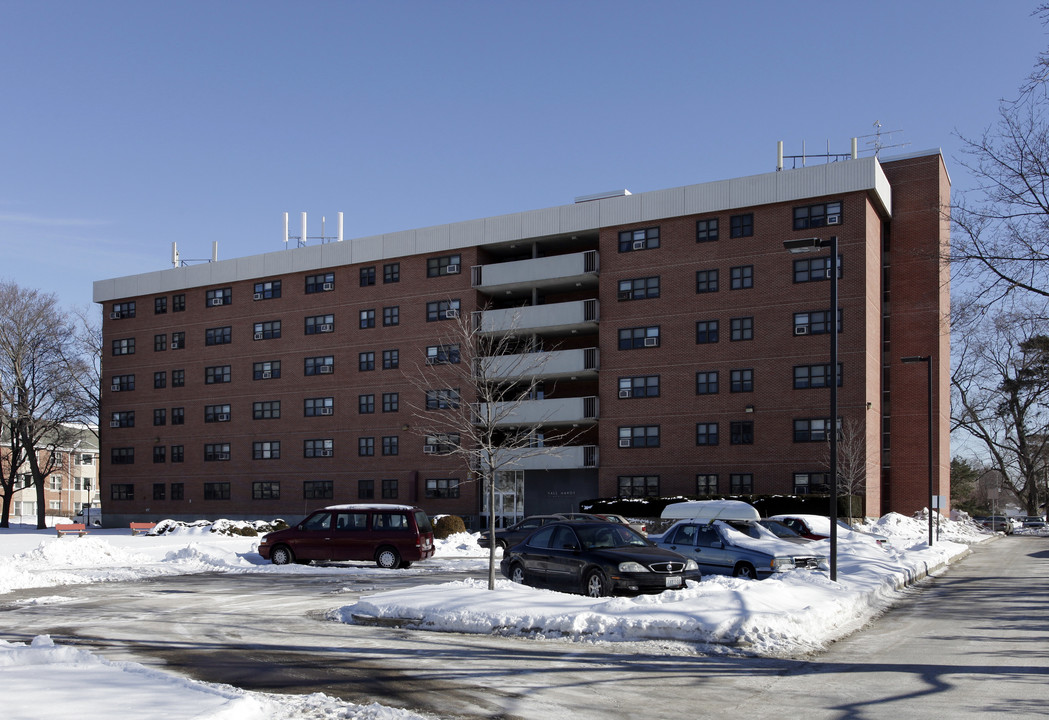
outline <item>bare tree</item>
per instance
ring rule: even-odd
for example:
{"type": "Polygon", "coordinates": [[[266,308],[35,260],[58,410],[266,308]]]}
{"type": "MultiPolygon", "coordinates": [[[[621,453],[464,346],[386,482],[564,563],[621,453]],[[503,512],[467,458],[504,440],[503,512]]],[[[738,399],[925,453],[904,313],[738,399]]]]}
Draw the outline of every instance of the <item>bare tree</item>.
{"type": "Polygon", "coordinates": [[[987,450],[990,468],[1005,477],[1004,488],[1024,506],[1028,514],[1037,514],[1040,495],[1044,490],[1049,454],[1049,411],[1046,400],[1049,389],[1049,338],[1045,322],[1032,319],[1032,313],[1001,312],[959,336],[961,340],[955,348],[956,361],[952,379],[952,430],[960,429],[966,432],[987,450]]]}
{"type": "MultiPolygon", "coordinates": [[[[69,424],[78,420],[77,409],[80,403],[76,383],[70,376],[63,347],[72,334],[70,322],[60,308],[54,295],[19,287],[15,282],[0,282],[0,402],[8,413],[7,426],[20,442],[24,461],[28,466],[36,489],[37,528],[46,528],[45,479],[58,463],[57,449],[71,446],[77,430],[69,424]]],[[[10,506],[5,484],[5,510],[10,506]]]]}
{"type": "Polygon", "coordinates": [[[64,344],[63,361],[72,381],[75,385],[80,399],[78,410],[80,421],[87,427],[96,429],[94,433],[97,439],[97,426],[99,421],[101,385],[102,331],[101,311],[98,307],[74,308],[71,319],[73,332],[69,342],[64,344]]]}
{"type": "MultiPolygon", "coordinates": [[[[852,417],[844,418],[838,431],[838,456],[837,483],[838,495],[849,498],[849,519],[853,519],[854,497],[865,493],[868,475],[877,472],[877,466],[873,458],[868,458],[865,427],[862,422],[852,417]]],[[[829,439],[823,462],[826,467],[830,467],[829,439]]]]}
{"type": "Polygon", "coordinates": [[[405,403],[413,412],[412,432],[422,437],[436,454],[457,456],[462,459],[466,475],[482,482],[489,510],[489,590],[495,587],[495,492],[497,476],[531,457],[557,455],[559,445],[567,441],[570,432],[545,432],[540,442],[535,429],[548,419],[536,401],[543,371],[551,356],[534,337],[518,332],[518,314],[507,323],[486,332],[474,318],[454,310],[447,311],[442,333],[427,350],[427,356],[411,364],[404,375],[416,389],[419,401],[405,403]]]}

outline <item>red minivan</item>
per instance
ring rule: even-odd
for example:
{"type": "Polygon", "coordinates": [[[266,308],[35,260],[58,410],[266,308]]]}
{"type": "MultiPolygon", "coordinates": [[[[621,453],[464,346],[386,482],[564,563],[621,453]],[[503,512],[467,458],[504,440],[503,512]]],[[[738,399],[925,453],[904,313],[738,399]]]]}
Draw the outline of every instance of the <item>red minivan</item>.
{"type": "Polygon", "coordinates": [[[334,561],[357,560],[374,561],[381,568],[408,568],[412,562],[432,557],[435,551],[433,529],[428,517],[421,509],[411,506],[387,504],[350,504],[331,506],[315,511],[294,527],[270,533],[263,537],[258,549],[262,557],[277,565],[315,561],[334,561]]]}

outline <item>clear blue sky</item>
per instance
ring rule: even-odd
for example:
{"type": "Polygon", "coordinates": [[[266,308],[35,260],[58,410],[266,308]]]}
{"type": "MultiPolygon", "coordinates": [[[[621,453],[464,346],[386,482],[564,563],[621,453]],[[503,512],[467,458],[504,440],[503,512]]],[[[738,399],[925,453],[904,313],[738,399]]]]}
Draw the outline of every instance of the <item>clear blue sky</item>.
{"type": "Polygon", "coordinates": [[[621,187],[636,192],[772,171],[778,139],[788,152],[848,152],[850,137],[871,134],[879,120],[900,153],[942,147],[957,191],[966,189],[955,132],[975,136],[995,120],[998,98],[1011,96],[1047,42],[1046,30],[1031,14],[1038,2],[954,0],[851,2],[432,1],[0,0],[0,277],[58,294],[66,305],[89,305],[93,280],[169,268],[171,241],[178,241],[183,258],[207,258],[216,239],[222,259],[282,249],[280,213],[308,211],[313,235],[325,214],[331,233],[337,211],[344,211],[348,238],[570,203],[577,196],[621,187]]]}

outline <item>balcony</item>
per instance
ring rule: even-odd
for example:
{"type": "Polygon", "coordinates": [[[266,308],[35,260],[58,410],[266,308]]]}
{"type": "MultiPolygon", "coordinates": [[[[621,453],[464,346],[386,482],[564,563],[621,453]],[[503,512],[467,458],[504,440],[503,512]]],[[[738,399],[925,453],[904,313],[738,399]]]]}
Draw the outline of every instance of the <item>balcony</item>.
{"type": "Polygon", "coordinates": [[[594,396],[523,401],[519,403],[478,403],[475,409],[478,418],[488,418],[496,426],[513,426],[576,425],[596,423],[598,418],[598,398],[594,396]]]}
{"type": "Polygon", "coordinates": [[[546,290],[555,289],[567,289],[576,287],[596,288],[598,284],[598,253],[595,249],[584,252],[476,266],[472,267],[472,286],[481,292],[488,294],[501,294],[534,289],[546,290]]]}
{"type": "Polygon", "coordinates": [[[593,444],[583,446],[566,446],[554,447],[499,450],[496,454],[496,465],[503,470],[566,470],[598,467],[598,448],[593,444]]]}
{"type": "Polygon", "coordinates": [[[555,379],[597,378],[599,366],[598,348],[591,348],[531,353],[488,357],[479,359],[483,377],[490,379],[532,378],[555,379]]]}
{"type": "Polygon", "coordinates": [[[525,306],[473,312],[473,327],[482,333],[500,334],[518,332],[564,334],[586,332],[596,332],[598,328],[599,307],[596,298],[576,301],[525,306]]]}

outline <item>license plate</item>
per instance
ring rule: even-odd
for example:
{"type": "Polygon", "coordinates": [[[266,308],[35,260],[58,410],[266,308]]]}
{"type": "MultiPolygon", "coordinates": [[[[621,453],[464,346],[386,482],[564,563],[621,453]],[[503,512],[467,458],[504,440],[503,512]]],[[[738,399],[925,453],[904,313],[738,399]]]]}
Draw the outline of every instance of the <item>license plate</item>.
{"type": "Polygon", "coordinates": [[[667,587],[680,587],[683,581],[681,577],[674,576],[670,576],[665,578],[667,587]]]}

